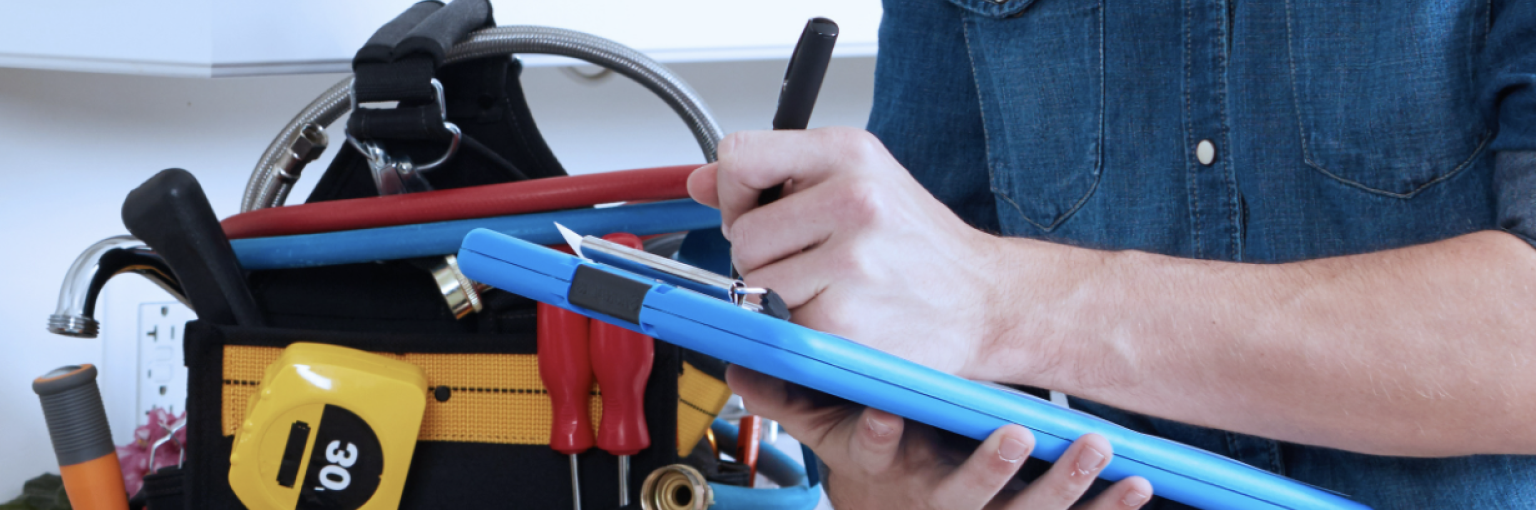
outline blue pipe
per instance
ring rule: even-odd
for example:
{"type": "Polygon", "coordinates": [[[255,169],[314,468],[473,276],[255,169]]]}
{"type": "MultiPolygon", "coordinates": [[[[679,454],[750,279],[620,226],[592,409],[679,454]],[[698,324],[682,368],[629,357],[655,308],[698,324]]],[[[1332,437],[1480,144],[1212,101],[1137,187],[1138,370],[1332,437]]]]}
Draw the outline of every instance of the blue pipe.
{"type": "Polygon", "coordinates": [[[452,254],[457,252],[466,234],[475,228],[485,228],[539,244],[552,245],[565,243],[552,223],[557,222],[583,234],[600,236],[615,232],[626,232],[641,236],[719,227],[721,220],[718,211],[689,199],[605,208],[572,210],[312,234],[233,240],[231,244],[242,267],[247,270],[258,270],[311,267],[452,254]]]}
{"type": "MultiPolygon", "coordinates": [[[[758,471],[782,487],[778,489],[758,489],[714,483],[709,484],[713,493],[714,503],[711,508],[721,510],[812,510],[820,503],[821,493],[814,484],[807,485],[806,470],[786,454],[764,440],[760,444],[758,471]]],[[[737,444],[738,427],[717,418],[711,426],[719,444],[737,444]]]]}

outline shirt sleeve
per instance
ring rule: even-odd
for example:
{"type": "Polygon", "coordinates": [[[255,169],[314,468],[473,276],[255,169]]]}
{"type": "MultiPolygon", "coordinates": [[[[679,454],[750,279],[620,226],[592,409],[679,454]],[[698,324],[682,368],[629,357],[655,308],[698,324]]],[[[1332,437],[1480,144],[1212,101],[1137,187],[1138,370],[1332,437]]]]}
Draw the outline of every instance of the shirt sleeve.
{"type": "Polygon", "coordinates": [[[1494,0],[1494,10],[1483,54],[1483,85],[1479,102],[1486,115],[1497,123],[1497,134],[1488,149],[1495,152],[1512,151],[1536,151],[1536,0],[1494,0]]]}
{"type": "Polygon", "coordinates": [[[1536,0],[1493,0],[1491,22],[1483,53],[1484,77],[1480,101],[1485,113],[1497,124],[1497,134],[1488,149],[1495,152],[1494,184],[1497,203],[1497,220],[1500,228],[1515,235],[1536,246],[1536,0]]]}
{"type": "Polygon", "coordinates": [[[1536,151],[1505,151],[1497,154],[1495,161],[1494,184],[1496,191],[1498,225],[1503,230],[1513,234],[1536,246],[1536,151]]]}

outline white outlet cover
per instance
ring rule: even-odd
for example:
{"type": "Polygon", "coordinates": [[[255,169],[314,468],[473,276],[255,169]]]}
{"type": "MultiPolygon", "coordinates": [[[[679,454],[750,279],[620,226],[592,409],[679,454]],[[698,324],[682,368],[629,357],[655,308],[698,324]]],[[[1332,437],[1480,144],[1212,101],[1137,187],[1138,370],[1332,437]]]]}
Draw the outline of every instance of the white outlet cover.
{"type": "Polygon", "coordinates": [[[187,374],[183,358],[183,336],[186,322],[193,320],[197,317],[192,310],[177,301],[143,303],[139,305],[137,337],[138,353],[136,378],[137,386],[136,425],[148,424],[148,412],[158,406],[174,414],[185,412],[187,374]]]}

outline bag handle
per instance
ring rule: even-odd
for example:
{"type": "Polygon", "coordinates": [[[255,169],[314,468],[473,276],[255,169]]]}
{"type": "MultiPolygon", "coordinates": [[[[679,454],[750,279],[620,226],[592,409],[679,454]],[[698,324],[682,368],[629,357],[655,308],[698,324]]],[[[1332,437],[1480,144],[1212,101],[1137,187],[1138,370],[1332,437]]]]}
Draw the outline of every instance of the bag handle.
{"type": "MultiPolygon", "coordinates": [[[[653,92],[672,108],[688,125],[708,162],[715,161],[717,144],[724,134],[702,99],[681,79],[661,64],[637,51],[610,40],[574,30],[535,26],[505,26],[477,31],[447,52],[444,64],[480,58],[518,53],[551,54],[579,59],[606,68],[630,78],[653,92]]],[[[284,203],[303,166],[315,151],[307,149],[325,141],[323,130],[350,109],[353,78],[349,77],[337,83],[308,105],[284,127],[262,155],[246,187],[241,204],[242,212],[279,206],[284,203]]]]}

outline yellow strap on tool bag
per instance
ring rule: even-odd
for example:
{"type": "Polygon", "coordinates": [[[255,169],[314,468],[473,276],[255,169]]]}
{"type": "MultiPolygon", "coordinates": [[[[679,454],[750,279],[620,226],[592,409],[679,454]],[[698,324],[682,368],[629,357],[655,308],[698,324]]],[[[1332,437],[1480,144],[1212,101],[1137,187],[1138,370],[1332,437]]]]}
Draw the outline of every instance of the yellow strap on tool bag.
{"type": "MultiPolygon", "coordinates": [[[[429,397],[418,440],[504,444],[547,445],[552,413],[547,392],[538,375],[537,356],[528,354],[494,354],[376,353],[415,364],[425,372],[429,388],[448,387],[452,397],[445,402],[429,397]]],[[[224,436],[233,436],[244,417],[249,399],[256,394],[266,367],[278,359],[283,348],[228,345],[223,347],[222,430],[224,436]]],[[[686,457],[703,436],[731,394],[725,383],[685,362],[678,382],[679,394],[677,424],[678,454],[686,457]]],[[[601,418],[601,400],[595,384],[590,397],[591,422],[595,430],[601,418]]]]}

